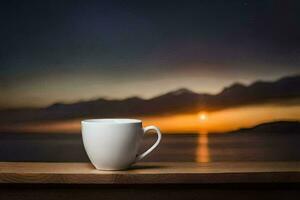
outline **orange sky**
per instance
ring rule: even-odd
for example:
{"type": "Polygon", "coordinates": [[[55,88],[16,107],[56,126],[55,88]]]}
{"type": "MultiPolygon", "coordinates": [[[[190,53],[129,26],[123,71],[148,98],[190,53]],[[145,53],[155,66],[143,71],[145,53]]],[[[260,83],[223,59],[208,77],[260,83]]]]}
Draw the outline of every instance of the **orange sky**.
{"type": "Polygon", "coordinates": [[[167,132],[207,132],[221,132],[235,130],[244,127],[251,127],[261,123],[280,120],[300,120],[300,106],[286,106],[263,105],[259,106],[250,106],[224,110],[210,113],[204,112],[206,111],[201,111],[197,114],[191,115],[178,115],[170,117],[155,117],[145,118],[145,125],[150,124],[155,124],[160,127],[167,132]]]}
{"type": "MultiPolygon", "coordinates": [[[[198,111],[197,114],[187,114],[167,116],[144,117],[140,117],[143,121],[143,126],[152,125],[156,125],[165,133],[177,133],[220,132],[235,130],[244,127],[250,127],[261,123],[280,120],[300,120],[300,106],[298,105],[283,106],[277,105],[257,105],[253,106],[248,106],[224,110],[210,113],[203,111],[198,111]]],[[[35,124],[29,124],[10,127],[6,128],[10,130],[28,132],[50,132],[69,133],[80,132],[80,123],[81,119],[77,119],[75,120],[71,120],[60,122],[51,122],[35,124]]]]}

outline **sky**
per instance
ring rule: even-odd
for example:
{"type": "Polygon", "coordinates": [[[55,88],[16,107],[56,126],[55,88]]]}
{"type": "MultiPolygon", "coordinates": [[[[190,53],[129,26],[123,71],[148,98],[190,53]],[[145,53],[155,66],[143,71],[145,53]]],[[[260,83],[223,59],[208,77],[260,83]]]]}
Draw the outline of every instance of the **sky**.
{"type": "Polygon", "coordinates": [[[44,106],[57,102],[71,102],[102,97],[111,98],[125,98],[133,95],[148,98],[183,87],[199,92],[216,93],[234,82],[250,83],[257,80],[273,80],[281,77],[300,73],[300,26],[299,1],[196,1],[56,1],[12,1],[0,1],[0,108],[44,106]]]}

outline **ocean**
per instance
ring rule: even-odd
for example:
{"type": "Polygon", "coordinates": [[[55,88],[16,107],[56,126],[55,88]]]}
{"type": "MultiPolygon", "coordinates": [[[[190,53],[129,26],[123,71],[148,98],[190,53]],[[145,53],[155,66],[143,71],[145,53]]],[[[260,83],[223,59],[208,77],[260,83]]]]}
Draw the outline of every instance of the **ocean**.
{"type": "MultiPolygon", "coordinates": [[[[162,141],[158,148],[150,155],[143,160],[146,162],[205,162],[219,162],[228,161],[232,162],[247,161],[300,161],[300,134],[296,133],[287,133],[239,132],[224,134],[164,134],[162,141]]],[[[80,134],[70,134],[20,133],[0,133],[0,161],[16,161],[49,162],[89,162],[83,146],[80,134]]],[[[151,135],[145,137],[141,145],[140,152],[150,146],[155,140],[155,135],[151,135]]]]}

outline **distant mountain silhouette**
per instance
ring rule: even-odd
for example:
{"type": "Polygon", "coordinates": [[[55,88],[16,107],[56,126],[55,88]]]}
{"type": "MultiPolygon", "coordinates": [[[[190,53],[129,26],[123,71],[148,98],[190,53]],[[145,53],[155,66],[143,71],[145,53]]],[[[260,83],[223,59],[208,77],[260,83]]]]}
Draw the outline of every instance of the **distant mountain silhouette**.
{"type": "Polygon", "coordinates": [[[75,118],[114,117],[122,117],[171,114],[184,113],[194,113],[203,110],[210,111],[219,110],[227,108],[245,105],[262,103],[267,102],[277,102],[300,97],[300,75],[286,77],[272,82],[258,81],[247,86],[239,83],[237,83],[225,88],[219,93],[215,95],[207,94],[200,94],[184,88],[177,90],[149,99],[144,99],[137,97],[133,97],[120,100],[109,100],[102,98],[95,100],[78,102],[70,104],[56,103],[48,107],[31,109],[12,109],[0,111],[0,123],[33,121],[54,120],[71,119],[75,118]]]}
{"type": "Polygon", "coordinates": [[[250,134],[257,133],[267,133],[265,134],[274,133],[291,133],[300,134],[300,122],[298,121],[277,121],[273,122],[263,123],[253,127],[249,128],[244,128],[234,131],[228,132],[231,133],[252,133],[250,134]]]}

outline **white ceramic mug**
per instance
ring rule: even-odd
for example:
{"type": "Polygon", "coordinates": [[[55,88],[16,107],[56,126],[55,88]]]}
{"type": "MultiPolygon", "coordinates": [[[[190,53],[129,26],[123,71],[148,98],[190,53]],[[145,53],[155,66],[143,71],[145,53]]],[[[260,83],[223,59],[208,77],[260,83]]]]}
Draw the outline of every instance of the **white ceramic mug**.
{"type": "Polygon", "coordinates": [[[141,120],[133,119],[89,119],[81,122],[82,128],[82,135],[84,146],[88,156],[92,163],[97,169],[102,170],[120,170],[125,169],[129,167],[136,162],[142,159],[146,156],[157,147],[161,139],[161,133],[159,129],[154,126],[150,126],[143,128],[141,120]],[[143,135],[148,132],[156,132],[158,136],[157,140],[148,150],[138,156],[137,152],[143,135]]]}

